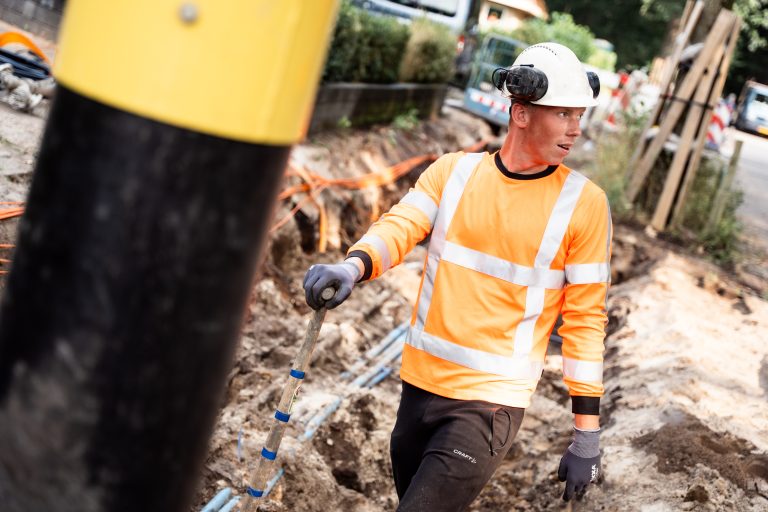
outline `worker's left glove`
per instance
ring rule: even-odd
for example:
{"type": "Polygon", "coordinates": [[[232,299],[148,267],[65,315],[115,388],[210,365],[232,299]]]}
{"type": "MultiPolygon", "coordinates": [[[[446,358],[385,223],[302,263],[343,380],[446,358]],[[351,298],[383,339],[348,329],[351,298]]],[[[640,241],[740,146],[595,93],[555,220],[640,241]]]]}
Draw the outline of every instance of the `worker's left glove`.
{"type": "Polygon", "coordinates": [[[574,427],[575,432],[573,441],[561,459],[558,471],[558,477],[561,482],[566,482],[566,487],[563,496],[564,501],[569,501],[575,495],[580,498],[584,493],[589,483],[597,481],[601,470],[599,446],[599,438],[600,430],[581,430],[574,427]]]}

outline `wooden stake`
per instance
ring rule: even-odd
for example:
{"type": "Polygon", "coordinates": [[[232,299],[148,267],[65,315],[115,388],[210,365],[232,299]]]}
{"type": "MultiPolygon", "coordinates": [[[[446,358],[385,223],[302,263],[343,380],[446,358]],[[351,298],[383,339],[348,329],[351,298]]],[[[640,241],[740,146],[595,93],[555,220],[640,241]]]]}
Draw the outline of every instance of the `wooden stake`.
{"type": "Polygon", "coordinates": [[[715,230],[722,217],[728,197],[728,193],[730,192],[737,168],[743,144],[743,139],[738,139],[735,144],[734,152],[730,160],[726,176],[717,192],[705,229],[705,233],[710,233],[715,230]]]}
{"type": "Polygon", "coordinates": [[[631,201],[635,199],[651,170],[656,159],[687,104],[686,100],[690,98],[702,75],[718,48],[722,46],[726,36],[733,24],[733,14],[723,8],[720,13],[702,49],[690,70],[675,93],[676,99],[681,101],[672,101],[657,134],[651,142],[647,150],[638,164],[630,181],[626,197],[631,201]]]}
{"type": "Polygon", "coordinates": [[[666,179],[651,222],[652,227],[658,231],[663,231],[666,227],[668,217],[674,200],[677,193],[697,130],[701,124],[702,117],[708,110],[704,106],[710,94],[724,51],[724,47],[719,47],[712,59],[708,59],[709,63],[697,87],[693,98],[693,102],[689,105],[684,125],[680,137],[679,143],[668,171],[666,179]]]}
{"type": "MultiPolygon", "coordinates": [[[[688,4],[685,8],[681,23],[685,20],[684,29],[677,35],[673,52],[664,62],[659,85],[660,96],[667,94],[671,82],[678,65],[683,50],[687,44],[691,34],[699,18],[704,6],[704,0],[697,0],[693,7],[692,11],[688,14],[688,4]]],[[[663,106],[665,102],[661,96],[654,106],[653,110],[647,121],[645,126],[642,131],[638,144],[630,160],[628,167],[631,173],[642,156],[645,145],[645,135],[657,122],[663,106]]]]}
{"type": "Polygon", "coordinates": [[[706,141],[708,129],[711,122],[711,114],[712,110],[721,97],[727,75],[735,50],[739,35],[741,24],[741,19],[736,17],[720,68],[708,101],[708,106],[703,115],[696,140],[680,191],[672,216],[672,226],[681,226],[685,202],[697,172],[706,141]]]}

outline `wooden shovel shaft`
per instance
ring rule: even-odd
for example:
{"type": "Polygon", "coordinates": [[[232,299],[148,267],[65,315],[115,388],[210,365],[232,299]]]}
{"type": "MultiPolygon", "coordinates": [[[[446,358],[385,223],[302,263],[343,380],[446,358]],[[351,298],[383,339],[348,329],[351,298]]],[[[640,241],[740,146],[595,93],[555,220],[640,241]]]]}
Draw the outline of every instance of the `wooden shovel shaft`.
{"type": "MultiPolygon", "coordinates": [[[[247,512],[255,510],[256,498],[263,496],[269,476],[274,473],[274,462],[282,439],[288,423],[295,398],[309,365],[327,309],[323,307],[313,313],[308,326],[305,337],[290,371],[289,379],[283,391],[275,416],[275,420],[271,428],[248,489],[248,493],[243,502],[242,511],[247,512]]],[[[326,288],[321,295],[324,300],[330,300],[336,291],[332,288],[326,288]]]]}

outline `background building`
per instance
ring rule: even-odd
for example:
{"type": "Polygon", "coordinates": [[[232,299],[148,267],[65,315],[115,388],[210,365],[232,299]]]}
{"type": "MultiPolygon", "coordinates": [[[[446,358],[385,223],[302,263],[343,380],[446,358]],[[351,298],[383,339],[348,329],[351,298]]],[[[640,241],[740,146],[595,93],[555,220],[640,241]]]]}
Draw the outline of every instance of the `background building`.
{"type": "Polygon", "coordinates": [[[519,27],[523,21],[529,18],[534,17],[545,19],[549,18],[545,0],[482,0],[480,5],[478,23],[480,30],[484,31],[494,28],[510,31],[519,27]]]}

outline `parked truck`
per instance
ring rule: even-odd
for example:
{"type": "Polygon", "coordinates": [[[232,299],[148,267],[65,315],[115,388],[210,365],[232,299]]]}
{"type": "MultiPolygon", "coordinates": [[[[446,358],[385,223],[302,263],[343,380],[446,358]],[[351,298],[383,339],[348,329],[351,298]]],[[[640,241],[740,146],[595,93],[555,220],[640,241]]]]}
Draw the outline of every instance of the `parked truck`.
{"type": "Polygon", "coordinates": [[[492,75],[496,68],[509,66],[528,45],[515,39],[497,34],[487,34],[475,56],[467,85],[465,89],[463,105],[465,109],[489,121],[496,130],[508,125],[509,119],[508,107],[510,103],[493,84],[492,75]]]}

